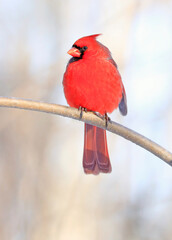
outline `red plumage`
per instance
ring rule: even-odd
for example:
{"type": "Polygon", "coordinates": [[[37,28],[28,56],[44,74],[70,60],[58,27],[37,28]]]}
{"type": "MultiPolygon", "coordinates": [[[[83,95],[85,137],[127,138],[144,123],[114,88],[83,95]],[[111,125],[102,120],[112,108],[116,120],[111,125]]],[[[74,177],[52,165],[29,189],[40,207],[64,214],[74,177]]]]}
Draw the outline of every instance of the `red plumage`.
{"type": "MultiPolygon", "coordinates": [[[[98,34],[81,38],[75,42],[72,48],[68,53],[73,56],[70,60],[67,66],[63,81],[64,91],[66,99],[69,105],[76,108],[82,107],[92,111],[98,112],[103,115],[110,113],[119,106],[119,109],[123,116],[127,114],[127,108],[126,97],[124,87],[116,64],[112,58],[110,51],[106,47],[96,40],[96,37],[100,35],[98,34]]],[[[84,149],[83,166],[86,173],[98,174],[100,172],[104,172],[106,173],[111,171],[111,166],[108,153],[106,137],[106,131],[91,125],[85,124],[85,134],[84,149]]]]}

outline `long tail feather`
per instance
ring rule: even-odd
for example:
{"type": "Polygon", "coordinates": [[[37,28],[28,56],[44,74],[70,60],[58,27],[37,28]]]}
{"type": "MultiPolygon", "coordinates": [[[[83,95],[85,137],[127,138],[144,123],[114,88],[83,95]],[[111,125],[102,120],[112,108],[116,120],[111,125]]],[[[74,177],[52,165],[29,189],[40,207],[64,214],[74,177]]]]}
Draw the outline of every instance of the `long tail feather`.
{"type": "Polygon", "coordinates": [[[98,167],[100,171],[101,172],[106,173],[110,173],[111,171],[111,165],[108,152],[107,141],[106,134],[106,130],[102,129],[97,127],[96,132],[96,140],[97,156],[97,161],[98,167]]]}
{"type": "Polygon", "coordinates": [[[94,174],[96,175],[100,173],[100,172],[107,173],[111,172],[111,166],[108,152],[106,136],[106,131],[97,127],[87,124],[85,124],[85,125],[84,147],[83,164],[83,165],[85,173],[90,174],[94,174]]]}
{"type": "Polygon", "coordinates": [[[84,143],[84,150],[83,161],[83,165],[85,173],[90,174],[88,173],[97,174],[100,173],[96,171],[96,157],[97,159],[96,150],[96,127],[88,124],[85,124],[85,128],[84,143]]]}

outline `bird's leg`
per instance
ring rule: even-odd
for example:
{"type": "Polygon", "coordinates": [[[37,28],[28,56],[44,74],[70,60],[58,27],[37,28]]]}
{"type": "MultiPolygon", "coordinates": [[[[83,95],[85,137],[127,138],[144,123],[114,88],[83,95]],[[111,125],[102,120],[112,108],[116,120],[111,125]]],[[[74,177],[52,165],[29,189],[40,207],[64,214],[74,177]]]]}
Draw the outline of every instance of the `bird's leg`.
{"type": "Polygon", "coordinates": [[[80,112],[81,110],[80,114],[80,118],[81,120],[83,115],[83,111],[86,112],[87,112],[87,109],[83,107],[80,106],[78,109],[80,112]]]}
{"type": "Polygon", "coordinates": [[[109,122],[111,122],[110,116],[109,118],[106,112],[104,115],[103,115],[97,112],[93,112],[94,114],[103,120],[105,120],[105,125],[107,129],[108,123],[109,122]]]}
{"type": "Polygon", "coordinates": [[[108,123],[109,122],[111,122],[110,116],[109,118],[106,112],[104,116],[106,127],[107,129],[108,123]]]}

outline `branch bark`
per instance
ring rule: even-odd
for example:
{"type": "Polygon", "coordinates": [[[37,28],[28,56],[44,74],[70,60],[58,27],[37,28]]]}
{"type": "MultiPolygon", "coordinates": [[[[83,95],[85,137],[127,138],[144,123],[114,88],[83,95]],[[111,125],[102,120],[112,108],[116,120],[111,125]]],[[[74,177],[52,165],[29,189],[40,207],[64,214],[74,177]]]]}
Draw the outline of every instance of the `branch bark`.
{"type": "Polygon", "coordinates": [[[101,128],[105,129],[122,137],[136,144],[152,153],[167,163],[171,166],[172,166],[172,153],[168,151],[159,145],[149,139],[134,131],[119,124],[115,122],[112,122],[108,123],[108,127],[106,129],[105,123],[102,119],[98,117],[94,114],[90,112],[84,113],[86,112],[83,112],[82,119],[80,117],[80,113],[77,109],[55,104],[52,104],[27,100],[18,99],[14,98],[10,98],[0,97],[0,107],[16,108],[21,109],[30,110],[54,114],[70,118],[94,125],[101,128]]]}

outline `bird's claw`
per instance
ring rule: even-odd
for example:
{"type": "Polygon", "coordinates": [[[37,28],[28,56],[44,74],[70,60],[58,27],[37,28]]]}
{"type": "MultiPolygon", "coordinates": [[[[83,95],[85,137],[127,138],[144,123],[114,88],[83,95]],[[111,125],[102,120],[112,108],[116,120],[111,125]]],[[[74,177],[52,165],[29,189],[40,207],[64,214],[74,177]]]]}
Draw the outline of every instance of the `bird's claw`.
{"type": "Polygon", "coordinates": [[[87,112],[87,109],[83,107],[80,106],[78,109],[80,112],[80,119],[82,119],[83,113],[84,112],[82,111],[87,112]]]}
{"type": "Polygon", "coordinates": [[[111,122],[110,116],[109,118],[106,112],[104,116],[105,121],[106,129],[108,125],[108,122],[111,122]]]}
{"type": "Polygon", "coordinates": [[[101,115],[101,114],[97,112],[93,112],[95,115],[99,117],[103,120],[105,120],[105,125],[107,129],[108,123],[109,122],[111,122],[110,116],[109,118],[106,112],[104,115],[101,115]]]}

